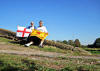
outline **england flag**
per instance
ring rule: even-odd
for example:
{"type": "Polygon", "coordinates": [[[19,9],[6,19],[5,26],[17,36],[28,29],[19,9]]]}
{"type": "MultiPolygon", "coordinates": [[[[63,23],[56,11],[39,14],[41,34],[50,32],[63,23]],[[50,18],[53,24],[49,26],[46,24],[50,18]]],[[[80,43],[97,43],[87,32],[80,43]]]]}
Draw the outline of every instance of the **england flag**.
{"type": "Polygon", "coordinates": [[[17,29],[17,31],[16,36],[19,37],[28,37],[31,32],[31,29],[28,29],[25,27],[18,26],[17,29]]]}

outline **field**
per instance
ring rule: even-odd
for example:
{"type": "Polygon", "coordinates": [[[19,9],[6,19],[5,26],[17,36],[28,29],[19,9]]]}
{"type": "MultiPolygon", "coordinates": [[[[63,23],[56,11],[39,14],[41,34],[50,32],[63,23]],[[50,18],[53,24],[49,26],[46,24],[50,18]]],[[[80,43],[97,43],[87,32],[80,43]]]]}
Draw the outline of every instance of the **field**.
{"type": "Polygon", "coordinates": [[[57,48],[53,46],[49,46],[45,45],[44,48],[40,48],[37,46],[33,46],[33,45],[28,48],[24,47],[24,45],[21,45],[16,42],[15,41],[0,37],[0,71],[83,71],[81,70],[86,71],[100,71],[100,58],[98,56],[90,55],[86,54],[88,55],[80,55],[79,52],[75,52],[70,50],[68,50],[57,48]]]}
{"type": "Polygon", "coordinates": [[[90,52],[94,55],[100,55],[100,48],[90,48],[87,47],[83,49],[85,49],[85,50],[90,52]]]}

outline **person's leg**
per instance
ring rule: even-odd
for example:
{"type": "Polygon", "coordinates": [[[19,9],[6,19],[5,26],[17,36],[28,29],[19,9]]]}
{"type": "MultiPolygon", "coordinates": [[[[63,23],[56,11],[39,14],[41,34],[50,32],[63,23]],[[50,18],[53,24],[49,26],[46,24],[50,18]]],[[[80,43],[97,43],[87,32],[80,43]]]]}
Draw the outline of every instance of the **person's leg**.
{"type": "Polygon", "coordinates": [[[32,41],[26,44],[24,45],[28,47],[34,43],[32,41]]]}
{"type": "Polygon", "coordinates": [[[36,37],[35,38],[34,43],[35,45],[39,45],[41,40],[40,38],[36,37]]]}
{"type": "Polygon", "coordinates": [[[29,43],[30,41],[30,36],[28,36],[26,43],[29,43]]]}
{"type": "Polygon", "coordinates": [[[43,47],[43,44],[44,40],[41,40],[39,46],[42,47],[43,47]]]}
{"type": "Polygon", "coordinates": [[[41,38],[35,37],[34,44],[40,46],[38,47],[43,47],[43,44],[44,40],[39,39],[41,38]]]}
{"type": "Polygon", "coordinates": [[[24,45],[28,47],[34,43],[34,39],[36,38],[33,37],[29,37],[28,40],[27,44],[24,45]]]}

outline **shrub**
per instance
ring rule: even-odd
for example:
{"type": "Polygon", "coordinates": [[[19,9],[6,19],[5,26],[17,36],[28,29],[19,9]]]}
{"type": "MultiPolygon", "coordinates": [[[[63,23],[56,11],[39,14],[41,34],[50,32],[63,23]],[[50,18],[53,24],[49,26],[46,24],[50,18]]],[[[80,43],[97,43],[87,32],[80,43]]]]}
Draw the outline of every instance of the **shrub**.
{"type": "Polygon", "coordinates": [[[44,43],[45,45],[54,46],[59,48],[64,49],[72,50],[74,47],[70,45],[67,45],[63,43],[53,41],[47,40],[45,40],[44,43]]]}
{"type": "Polygon", "coordinates": [[[80,47],[81,45],[79,39],[77,39],[74,41],[75,47],[80,47]]]}

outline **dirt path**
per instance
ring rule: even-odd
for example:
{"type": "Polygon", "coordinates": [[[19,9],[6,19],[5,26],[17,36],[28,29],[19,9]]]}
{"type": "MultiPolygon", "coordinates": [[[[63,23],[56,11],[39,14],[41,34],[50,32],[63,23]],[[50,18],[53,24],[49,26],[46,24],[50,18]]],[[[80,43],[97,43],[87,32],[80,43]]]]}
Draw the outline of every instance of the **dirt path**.
{"type": "Polygon", "coordinates": [[[53,52],[47,52],[38,50],[25,47],[13,45],[10,45],[0,44],[0,53],[14,54],[21,55],[34,56],[38,56],[51,57],[55,57],[62,56],[66,56],[66,54],[53,52]]]}
{"type": "MultiPolygon", "coordinates": [[[[62,53],[51,52],[47,52],[38,50],[25,47],[21,46],[11,45],[6,44],[5,46],[5,43],[1,42],[3,43],[0,43],[0,53],[14,54],[19,55],[32,56],[44,57],[51,58],[63,57],[70,58],[78,58],[91,59],[100,59],[100,57],[94,56],[66,56],[66,54],[62,53]]],[[[33,59],[35,59],[34,57],[33,59]]]]}

